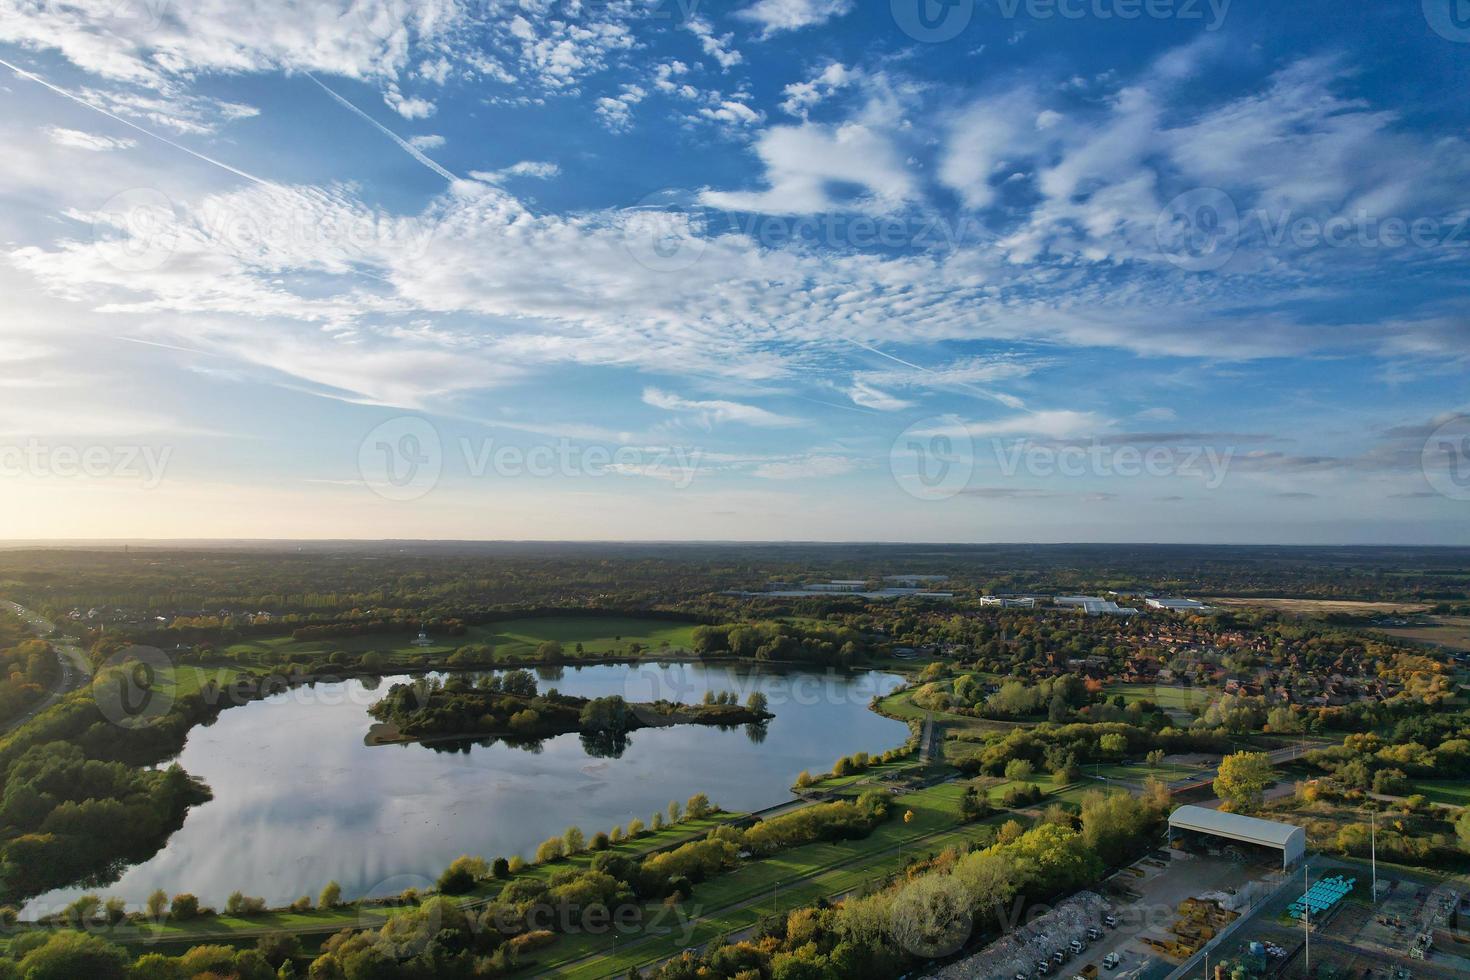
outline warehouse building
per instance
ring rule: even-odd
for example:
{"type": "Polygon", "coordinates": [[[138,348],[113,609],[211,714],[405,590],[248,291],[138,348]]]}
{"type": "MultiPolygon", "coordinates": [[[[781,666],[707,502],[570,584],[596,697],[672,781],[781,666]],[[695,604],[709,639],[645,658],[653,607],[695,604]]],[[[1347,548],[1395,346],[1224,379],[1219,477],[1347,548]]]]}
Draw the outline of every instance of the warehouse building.
{"type": "Polygon", "coordinates": [[[1289,824],[1260,819],[1187,804],[1176,809],[1169,819],[1170,839],[1188,845],[1227,840],[1251,848],[1280,853],[1283,870],[1292,867],[1305,856],[1307,838],[1304,828],[1289,824]]]}

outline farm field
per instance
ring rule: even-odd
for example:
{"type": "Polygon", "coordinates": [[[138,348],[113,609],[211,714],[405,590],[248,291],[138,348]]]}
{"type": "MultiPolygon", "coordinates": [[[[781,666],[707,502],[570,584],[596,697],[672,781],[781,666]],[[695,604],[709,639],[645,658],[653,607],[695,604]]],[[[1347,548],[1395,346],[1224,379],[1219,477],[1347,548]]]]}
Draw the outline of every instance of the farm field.
{"type": "Polygon", "coordinates": [[[394,667],[422,664],[426,658],[444,657],[463,645],[489,644],[500,659],[530,659],[543,641],[561,643],[567,659],[602,657],[629,654],[631,644],[638,643],[646,653],[687,651],[692,643],[695,624],[648,618],[559,616],[516,619],[469,627],[462,636],[448,637],[430,635],[428,645],[417,645],[417,631],[338,637],[304,641],[283,637],[237,643],[226,649],[230,655],[263,663],[322,657],[339,650],[359,654],[371,651],[383,652],[394,667]]]}
{"type": "Polygon", "coordinates": [[[1462,652],[1470,652],[1470,617],[1434,617],[1430,624],[1380,628],[1380,631],[1391,636],[1462,652]]]}

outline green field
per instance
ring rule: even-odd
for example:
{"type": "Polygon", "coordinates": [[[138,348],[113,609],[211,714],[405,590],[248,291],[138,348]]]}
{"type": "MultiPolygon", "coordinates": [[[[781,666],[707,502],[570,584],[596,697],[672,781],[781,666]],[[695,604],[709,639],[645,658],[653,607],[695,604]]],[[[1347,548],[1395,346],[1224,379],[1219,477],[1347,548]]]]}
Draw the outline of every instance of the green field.
{"type": "Polygon", "coordinates": [[[1214,694],[1210,688],[1157,684],[1111,684],[1104,689],[1104,695],[1110,699],[1117,695],[1122,695],[1127,703],[1148,700],[1165,709],[1185,710],[1207,706],[1214,694]]]}
{"type": "Polygon", "coordinates": [[[1470,782],[1463,780],[1421,780],[1413,783],[1413,792],[1427,797],[1433,802],[1450,804],[1456,806],[1470,806],[1470,782]]]}
{"type": "Polygon", "coordinates": [[[697,885],[690,905],[643,935],[632,931],[618,937],[615,944],[609,934],[566,936],[539,956],[532,973],[554,972],[558,977],[593,978],[625,975],[629,967],[679,953],[685,948],[752,927],[775,909],[785,910],[860,890],[901,871],[908,862],[977,839],[987,832],[986,826],[1014,818],[1011,814],[1000,813],[984,823],[960,826],[957,815],[963,784],[948,783],[907,794],[895,800],[895,816],[863,840],[805,845],[756,862],[697,885]],[[914,813],[911,821],[903,820],[908,811],[914,813]]]}
{"type": "Polygon", "coordinates": [[[261,664],[322,658],[337,650],[357,654],[375,651],[385,654],[394,666],[420,665],[446,656],[463,645],[489,644],[498,658],[516,660],[533,658],[540,643],[552,641],[562,644],[566,658],[577,659],[576,645],[581,644],[583,658],[631,655],[631,644],[639,643],[646,654],[685,652],[691,648],[695,624],[631,617],[559,616],[517,619],[469,627],[464,635],[451,637],[430,635],[429,645],[416,645],[417,630],[296,642],[290,636],[236,643],[225,651],[232,657],[261,664]]]}

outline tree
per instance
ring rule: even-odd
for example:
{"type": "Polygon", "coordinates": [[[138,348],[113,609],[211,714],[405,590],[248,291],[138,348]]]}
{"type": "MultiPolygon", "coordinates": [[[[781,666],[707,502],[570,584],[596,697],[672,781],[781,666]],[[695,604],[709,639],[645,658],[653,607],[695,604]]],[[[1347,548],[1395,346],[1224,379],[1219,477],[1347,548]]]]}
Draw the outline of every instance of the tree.
{"type": "Polygon", "coordinates": [[[536,862],[543,864],[557,861],[565,855],[565,843],[563,837],[554,837],[543,842],[538,848],[535,855],[536,862]]]}
{"type": "Polygon", "coordinates": [[[19,963],[19,975],[27,980],[76,980],[81,977],[90,980],[124,980],[128,975],[129,958],[124,950],[98,937],[78,932],[64,931],[52,934],[44,944],[27,952],[19,963]]]}
{"type": "Polygon", "coordinates": [[[174,896],[171,902],[170,911],[171,917],[178,921],[187,921],[195,918],[199,915],[200,905],[198,898],[192,894],[186,893],[181,893],[174,896]]]}
{"type": "Polygon", "coordinates": [[[670,824],[677,824],[681,818],[681,808],[679,803],[675,801],[671,801],[668,806],[667,810],[670,824]]]}
{"type": "Polygon", "coordinates": [[[689,798],[685,805],[685,812],[688,818],[692,820],[702,819],[712,814],[714,810],[707,795],[703,793],[696,793],[689,798]]]}
{"type": "Polygon", "coordinates": [[[1265,789],[1275,781],[1275,773],[1266,754],[1253,752],[1239,752],[1225,757],[1220,764],[1214,786],[1215,794],[1233,809],[1250,808],[1258,806],[1263,802],[1265,789]]]}
{"type": "Polygon", "coordinates": [[[473,890],[478,880],[486,876],[488,869],[484,858],[462,855],[451,862],[439,878],[437,884],[438,890],[444,895],[461,895],[473,890]]]}
{"type": "Polygon", "coordinates": [[[1113,758],[1120,758],[1127,752],[1127,737],[1120,733],[1113,732],[1103,735],[1099,741],[1099,749],[1103,755],[1113,758]]]}
{"type": "Polygon", "coordinates": [[[746,707],[752,712],[760,714],[765,714],[768,710],[768,699],[765,694],[759,691],[754,691],[747,697],[746,707]]]}
{"type": "Polygon", "coordinates": [[[1015,782],[1025,782],[1033,777],[1035,770],[1034,765],[1029,761],[1022,759],[1011,759],[1005,767],[1005,775],[1008,780],[1015,782]]]}
{"type": "Polygon", "coordinates": [[[1455,823],[1455,828],[1457,839],[1460,849],[1466,853],[1470,853],[1470,806],[1462,809],[1455,823]]]}
{"type": "Polygon", "coordinates": [[[635,838],[643,834],[645,830],[645,826],[642,820],[634,817],[627,826],[627,831],[626,836],[630,839],[635,838]]]}
{"type": "Polygon", "coordinates": [[[586,840],[583,831],[575,826],[571,826],[564,832],[563,839],[565,853],[570,856],[578,854],[586,849],[586,840]]]}
{"type": "Polygon", "coordinates": [[[510,874],[509,863],[505,857],[496,857],[492,863],[491,870],[492,875],[498,879],[503,879],[508,878],[510,874]]]}
{"type": "Polygon", "coordinates": [[[341,903],[341,886],[334,880],[328,883],[322,890],[319,896],[317,904],[319,908],[324,909],[334,908],[341,903]]]}
{"type": "Polygon", "coordinates": [[[1166,757],[1166,752],[1162,749],[1154,749],[1149,752],[1146,757],[1146,761],[1150,767],[1155,769],[1162,765],[1166,757]]]}
{"type": "Polygon", "coordinates": [[[166,912],[169,902],[168,896],[164,890],[158,889],[149,895],[146,901],[146,910],[149,919],[156,921],[161,920],[166,912]]]}

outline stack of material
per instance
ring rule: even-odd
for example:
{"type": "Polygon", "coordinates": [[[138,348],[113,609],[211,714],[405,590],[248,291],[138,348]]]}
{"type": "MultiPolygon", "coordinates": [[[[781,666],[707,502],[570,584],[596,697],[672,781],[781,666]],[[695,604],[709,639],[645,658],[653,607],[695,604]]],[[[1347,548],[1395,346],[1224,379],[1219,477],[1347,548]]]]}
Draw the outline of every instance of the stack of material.
{"type": "Polygon", "coordinates": [[[1102,917],[1113,909],[1107,900],[1094,892],[1081,892],[1065,901],[1053,910],[991,944],[980,952],[929,975],[936,980],[1012,980],[1018,974],[1032,975],[1038,961],[1051,958],[1056,951],[1066,951],[1073,940],[1086,941],[1088,928],[1103,928],[1102,917]]]}

